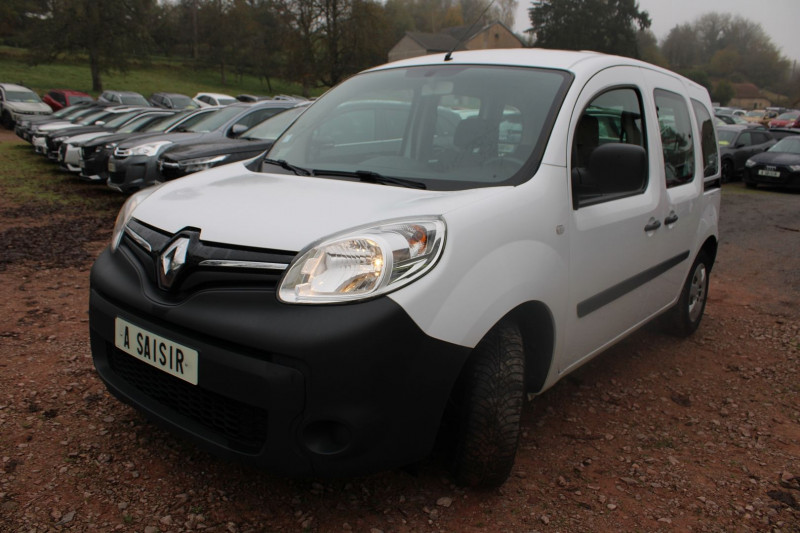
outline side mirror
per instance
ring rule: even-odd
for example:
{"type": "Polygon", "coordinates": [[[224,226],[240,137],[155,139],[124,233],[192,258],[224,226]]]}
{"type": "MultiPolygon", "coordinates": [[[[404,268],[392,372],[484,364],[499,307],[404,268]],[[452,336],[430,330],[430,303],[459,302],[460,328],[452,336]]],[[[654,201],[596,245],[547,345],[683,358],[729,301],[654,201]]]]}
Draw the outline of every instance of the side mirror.
{"type": "Polygon", "coordinates": [[[592,152],[589,163],[589,171],[600,190],[601,194],[608,195],[615,195],[623,193],[633,193],[643,190],[647,182],[648,166],[647,155],[645,149],[638,145],[618,143],[610,143],[599,146],[592,152]]]}
{"type": "Polygon", "coordinates": [[[648,162],[646,150],[639,145],[619,143],[608,143],[599,146],[592,151],[587,169],[573,168],[572,176],[573,190],[573,207],[577,208],[602,202],[614,198],[618,198],[639,193],[645,189],[648,177],[648,162]]]}
{"type": "Polygon", "coordinates": [[[246,125],[240,124],[236,124],[231,128],[230,132],[230,136],[235,138],[236,137],[240,136],[243,132],[249,129],[246,125]]]}

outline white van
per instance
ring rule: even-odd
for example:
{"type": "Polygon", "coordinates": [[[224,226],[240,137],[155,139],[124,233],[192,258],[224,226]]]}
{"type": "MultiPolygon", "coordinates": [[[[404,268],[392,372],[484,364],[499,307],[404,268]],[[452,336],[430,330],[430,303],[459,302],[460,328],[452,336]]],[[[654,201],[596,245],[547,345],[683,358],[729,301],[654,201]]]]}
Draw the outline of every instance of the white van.
{"type": "Polygon", "coordinates": [[[253,160],[223,166],[138,192],[121,209],[110,245],[92,269],[90,307],[92,352],[98,373],[113,393],[154,419],[219,454],[291,474],[348,476],[411,463],[429,456],[437,439],[449,447],[456,480],[471,485],[501,485],[513,467],[525,394],[544,392],[566,374],[659,315],[677,334],[690,335],[700,324],[718,243],[719,163],[709,95],[701,86],[664,69],[633,60],[594,53],[521,49],[463,52],[410,59],[376,68],[348,79],[311,105],[267,153],[253,160]]]}

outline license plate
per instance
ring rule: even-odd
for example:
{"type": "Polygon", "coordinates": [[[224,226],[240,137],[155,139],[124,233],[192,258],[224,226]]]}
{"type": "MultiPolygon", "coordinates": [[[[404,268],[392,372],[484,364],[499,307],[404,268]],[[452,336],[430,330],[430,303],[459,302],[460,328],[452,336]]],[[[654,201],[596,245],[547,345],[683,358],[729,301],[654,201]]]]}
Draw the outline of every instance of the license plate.
{"type": "Polygon", "coordinates": [[[115,347],[171,375],[195,385],[198,381],[198,352],[185,346],[148,331],[117,317],[115,321],[115,347]]]}
{"type": "Polygon", "coordinates": [[[776,177],[774,178],[780,177],[780,172],[771,170],[760,169],[758,172],[759,175],[771,177],[776,177]]]}
{"type": "Polygon", "coordinates": [[[116,166],[113,162],[109,161],[108,164],[108,170],[111,172],[115,172],[116,170],[116,166]]]}

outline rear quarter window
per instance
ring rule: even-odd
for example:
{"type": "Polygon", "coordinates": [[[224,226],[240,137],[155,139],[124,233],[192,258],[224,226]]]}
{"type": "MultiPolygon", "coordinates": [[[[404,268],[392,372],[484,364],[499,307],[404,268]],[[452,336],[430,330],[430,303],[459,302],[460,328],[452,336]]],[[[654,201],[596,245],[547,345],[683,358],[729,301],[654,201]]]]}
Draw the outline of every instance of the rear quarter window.
{"type": "Polygon", "coordinates": [[[692,127],[688,107],[683,97],[676,93],[660,89],[656,89],[654,93],[657,109],[665,170],[666,184],[668,188],[688,183],[694,179],[694,151],[692,127]]]}
{"type": "Polygon", "coordinates": [[[703,161],[703,167],[704,177],[710,177],[716,175],[718,171],[718,145],[711,115],[705,106],[700,102],[696,100],[692,100],[693,109],[700,133],[701,146],[703,161]]]}

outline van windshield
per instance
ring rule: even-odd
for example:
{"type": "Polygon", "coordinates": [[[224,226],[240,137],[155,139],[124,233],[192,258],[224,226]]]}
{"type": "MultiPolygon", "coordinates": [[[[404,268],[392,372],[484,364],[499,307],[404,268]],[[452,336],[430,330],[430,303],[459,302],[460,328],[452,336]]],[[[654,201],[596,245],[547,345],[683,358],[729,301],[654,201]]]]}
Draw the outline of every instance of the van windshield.
{"type": "Polygon", "coordinates": [[[272,147],[261,169],[266,172],[292,172],[290,166],[320,177],[352,178],[371,174],[413,180],[432,190],[450,190],[521,183],[531,177],[537,168],[558,109],[572,78],[568,72],[506,66],[436,65],[381,70],[364,73],[349,79],[327,93],[302,114],[272,147]],[[281,168],[276,161],[289,163],[281,168]]]}

